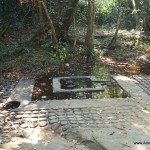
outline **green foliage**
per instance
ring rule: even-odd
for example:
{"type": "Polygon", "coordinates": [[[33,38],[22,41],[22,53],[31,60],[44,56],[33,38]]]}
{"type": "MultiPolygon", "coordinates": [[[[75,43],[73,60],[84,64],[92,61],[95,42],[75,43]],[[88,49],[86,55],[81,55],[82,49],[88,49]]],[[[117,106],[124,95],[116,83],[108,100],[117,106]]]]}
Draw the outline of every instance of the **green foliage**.
{"type": "Polygon", "coordinates": [[[64,60],[67,56],[68,52],[68,47],[67,43],[63,42],[65,43],[59,43],[58,50],[58,57],[60,60],[64,60]]]}
{"type": "Polygon", "coordinates": [[[51,39],[42,39],[40,42],[42,48],[47,49],[49,49],[52,45],[52,41],[49,40],[51,39]]]}
{"type": "Polygon", "coordinates": [[[28,53],[24,53],[23,58],[23,67],[28,68],[35,68],[42,67],[46,66],[53,65],[57,64],[59,62],[58,59],[55,58],[52,52],[53,51],[41,49],[36,48],[38,49],[34,50],[36,49],[26,48],[28,47],[24,48],[29,50],[29,52],[28,53]]]}
{"type": "Polygon", "coordinates": [[[86,48],[85,47],[85,52],[86,60],[89,61],[93,60],[93,59],[95,55],[94,46],[86,48]]]}

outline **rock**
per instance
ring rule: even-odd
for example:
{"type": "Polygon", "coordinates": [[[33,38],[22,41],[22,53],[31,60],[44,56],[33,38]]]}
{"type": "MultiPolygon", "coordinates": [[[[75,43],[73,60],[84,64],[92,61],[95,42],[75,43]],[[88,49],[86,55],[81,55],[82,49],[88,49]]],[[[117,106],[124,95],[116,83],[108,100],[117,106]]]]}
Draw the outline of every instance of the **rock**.
{"type": "Polygon", "coordinates": [[[22,123],[21,128],[27,128],[28,126],[28,124],[23,124],[22,123]]]}
{"type": "Polygon", "coordinates": [[[39,125],[40,127],[44,127],[48,125],[48,122],[46,121],[39,121],[39,125]]]}
{"type": "Polygon", "coordinates": [[[61,127],[60,123],[55,123],[51,125],[52,130],[56,130],[57,128],[61,127]]]}
{"type": "Polygon", "coordinates": [[[46,83],[40,83],[41,86],[46,86],[46,83]]]}
{"type": "Polygon", "coordinates": [[[29,126],[31,128],[35,128],[39,125],[38,124],[35,120],[34,122],[31,122],[29,126]]]}
{"type": "Polygon", "coordinates": [[[41,99],[46,99],[48,97],[46,96],[41,96],[41,99]]]}

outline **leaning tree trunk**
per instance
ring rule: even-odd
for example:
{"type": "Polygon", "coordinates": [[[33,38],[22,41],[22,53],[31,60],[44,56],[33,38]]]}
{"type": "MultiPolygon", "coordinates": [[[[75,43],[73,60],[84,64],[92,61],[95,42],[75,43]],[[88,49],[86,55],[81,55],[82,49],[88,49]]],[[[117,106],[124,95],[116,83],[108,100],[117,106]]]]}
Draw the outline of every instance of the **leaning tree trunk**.
{"type": "Polygon", "coordinates": [[[122,14],[120,11],[118,17],[117,21],[117,25],[115,33],[108,46],[108,49],[114,49],[116,47],[116,43],[118,32],[121,26],[121,20],[122,14]]]}
{"type": "Polygon", "coordinates": [[[85,45],[86,47],[91,49],[93,46],[94,32],[94,0],[88,0],[88,11],[87,26],[87,31],[85,39],[85,45]]]}

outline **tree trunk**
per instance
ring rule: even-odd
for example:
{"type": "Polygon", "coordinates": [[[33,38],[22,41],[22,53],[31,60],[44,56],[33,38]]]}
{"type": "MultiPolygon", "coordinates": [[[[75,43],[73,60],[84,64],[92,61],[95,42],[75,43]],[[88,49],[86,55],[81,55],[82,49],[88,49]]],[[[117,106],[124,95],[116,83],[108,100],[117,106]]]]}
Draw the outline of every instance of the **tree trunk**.
{"type": "Polygon", "coordinates": [[[43,1],[41,2],[45,12],[47,19],[48,19],[49,25],[52,31],[53,41],[54,48],[57,49],[57,45],[58,47],[57,42],[57,37],[53,23],[51,18],[49,14],[46,6],[44,2],[43,1]]]}
{"type": "Polygon", "coordinates": [[[44,32],[43,18],[42,9],[41,0],[38,0],[39,13],[40,21],[40,33],[39,31],[40,36],[42,36],[44,32]]]}
{"type": "Polygon", "coordinates": [[[136,24],[136,28],[138,31],[139,27],[139,14],[138,16],[137,9],[138,11],[136,0],[132,0],[133,11],[135,16],[136,24]]]}
{"type": "Polygon", "coordinates": [[[87,31],[85,39],[85,43],[86,47],[91,49],[93,46],[94,31],[94,0],[89,0],[88,3],[88,11],[87,26],[87,31]]]}
{"type": "Polygon", "coordinates": [[[114,49],[116,47],[116,43],[118,32],[121,26],[121,25],[122,20],[121,22],[122,13],[120,11],[118,17],[117,21],[117,25],[115,33],[111,41],[108,46],[108,49],[114,49]]]}
{"type": "Polygon", "coordinates": [[[66,40],[68,35],[67,35],[69,28],[72,23],[74,19],[74,16],[76,11],[77,5],[79,1],[80,0],[73,0],[73,2],[71,4],[70,9],[67,10],[65,17],[66,18],[63,22],[63,24],[61,28],[61,40],[66,40]]]}
{"type": "Polygon", "coordinates": [[[77,46],[76,45],[77,39],[76,26],[76,19],[74,14],[73,23],[74,34],[74,38],[73,47],[77,46]]]}

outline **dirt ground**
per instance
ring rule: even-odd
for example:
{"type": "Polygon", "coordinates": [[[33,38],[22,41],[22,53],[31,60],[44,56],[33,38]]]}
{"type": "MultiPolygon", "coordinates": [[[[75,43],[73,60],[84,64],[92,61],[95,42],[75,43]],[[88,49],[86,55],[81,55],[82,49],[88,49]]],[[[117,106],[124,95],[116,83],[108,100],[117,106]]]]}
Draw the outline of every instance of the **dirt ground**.
{"type": "MultiPolygon", "coordinates": [[[[119,31],[117,41],[116,48],[112,50],[110,50],[106,47],[112,38],[114,34],[115,30],[108,30],[96,29],[95,32],[95,48],[94,50],[98,57],[97,57],[96,61],[100,61],[105,64],[106,64],[111,68],[115,69],[116,72],[122,72],[125,74],[129,75],[136,74],[150,74],[150,36],[145,34],[138,31],[133,30],[129,31],[125,30],[121,30],[119,31]],[[136,71],[134,70],[138,70],[138,72],[136,71]],[[143,72],[144,69],[144,73],[143,72]]],[[[62,67],[66,64],[74,63],[75,64],[78,62],[83,63],[83,57],[85,56],[79,55],[74,57],[74,59],[68,60],[66,62],[59,64],[48,66],[39,67],[26,69],[22,68],[22,56],[18,57],[11,62],[11,68],[10,68],[6,70],[1,70],[1,75],[0,82],[14,81],[19,79],[25,76],[27,77],[40,75],[41,74],[49,72],[62,67]]],[[[12,42],[21,42],[29,36],[29,34],[24,34],[24,31],[20,32],[19,30],[16,34],[8,35],[6,34],[5,38],[0,41],[2,42],[0,43],[9,45],[12,42]]],[[[84,35],[85,35],[85,30],[80,29],[78,33],[78,37],[82,40],[84,35]]],[[[37,52],[40,56],[44,52],[37,50],[37,52]]],[[[77,45],[76,51],[81,46],[79,45],[77,45]]],[[[8,60],[6,57],[6,61],[8,60]]]]}

